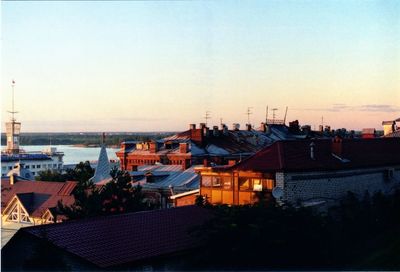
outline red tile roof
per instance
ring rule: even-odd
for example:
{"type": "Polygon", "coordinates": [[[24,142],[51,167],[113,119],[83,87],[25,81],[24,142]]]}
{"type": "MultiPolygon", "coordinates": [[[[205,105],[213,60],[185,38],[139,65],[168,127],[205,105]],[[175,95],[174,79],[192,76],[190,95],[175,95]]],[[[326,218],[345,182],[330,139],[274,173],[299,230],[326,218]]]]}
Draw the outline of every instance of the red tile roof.
{"type": "Polygon", "coordinates": [[[186,206],[184,207],[124,214],[111,216],[106,216],[75,221],[24,228],[20,229],[42,239],[44,234],[51,243],[102,268],[126,264],[145,259],[181,252],[199,246],[201,241],[195,236],[189,234],[190,228],[200,225],[212,216],[208,210],[195,206],[186,206]]]}
{"type": "Polygon", "coordinates": [[[344,139],[339,142],[334,142],[331,140],[308,140],[286,141],[279,141],[265,148],[254,155],[231,167],[231,169],[266,172],[271,171],[299,171],[322,170],[330,170],[371,167],[396,165],[400,165],[400,139],[396,138],[378,138],[374,139],[344,139]],[[315,143],[314,149],[315,159],[311,159],[311,154],[310,145],[312,141],[315,143]],[[338,154],[338,157],[333,156],[332,153],[338,154]],[[341,161],[340,158],[346,160],[347,162],[341,161]],[[341,153],[336,153],[341,150],[341,153]]]}
{"type": "Polygon", "coordinates": [[[71,194],[77,183],[73,181],[61,182],[24,181],[19,181],[12,185],[2,181],[2,195],[1,206],[2,212],[10,200],[16,195],[17,195],[31,216],[39,217],[49,208],[56,207],[59,200],[62,201],[64,205],[70,205],[74,202],[74,198],[71,194]]]}

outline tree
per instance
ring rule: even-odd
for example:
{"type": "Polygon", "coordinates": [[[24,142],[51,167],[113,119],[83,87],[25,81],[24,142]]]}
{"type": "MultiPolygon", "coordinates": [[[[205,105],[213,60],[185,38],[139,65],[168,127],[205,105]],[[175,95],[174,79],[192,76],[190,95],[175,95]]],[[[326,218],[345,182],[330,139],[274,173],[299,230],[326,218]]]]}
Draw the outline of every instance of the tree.
{"type": "Polygon", "coordinates": [[[51,181],[64,182],[68,180],[75,181],[79,181],[84,182],[88,180],[93,176],[95,171],[94,170],[91,166],[89,161],[84,161],[86,162],[81,162],[74,167],[76,168],[70,169],[66,169],[64,174],[60,171],[56,170],[47,170],[38,172],[38,177],[37,175],[36,180],[41,181],[51,181]]]}
{"type": "Polygon", "coordinates": [[[131,180],[129,173],[125,171],[120,171],[114,170],[111,172],[113,179],[103,186],[96,186],[91,180],[80,180],[74,190],[73,194],[75,198],[75,203],[70,206],[65,206],[61,203],[58,204],[58,213],[64,215],[70,219],[84,218],[88,217],[139,211],[149,208],[143,203],[143,195],[140,186],[133,186],[131,180]]]}

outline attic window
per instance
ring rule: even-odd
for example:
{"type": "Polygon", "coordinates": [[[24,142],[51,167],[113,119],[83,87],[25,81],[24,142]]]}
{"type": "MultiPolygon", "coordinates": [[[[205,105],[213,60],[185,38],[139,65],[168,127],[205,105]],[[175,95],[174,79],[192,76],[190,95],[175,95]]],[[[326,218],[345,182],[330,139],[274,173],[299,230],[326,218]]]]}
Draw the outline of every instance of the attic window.
{"type": "Polygon", "coordinates": [[[21,206],[17,203],[13,208],[7,219],[7,221],[10,221],[20,223],[18,222],[27,223],[31,223],[30,219],[29,218],[29,214],[27,214],[21,206]]]}

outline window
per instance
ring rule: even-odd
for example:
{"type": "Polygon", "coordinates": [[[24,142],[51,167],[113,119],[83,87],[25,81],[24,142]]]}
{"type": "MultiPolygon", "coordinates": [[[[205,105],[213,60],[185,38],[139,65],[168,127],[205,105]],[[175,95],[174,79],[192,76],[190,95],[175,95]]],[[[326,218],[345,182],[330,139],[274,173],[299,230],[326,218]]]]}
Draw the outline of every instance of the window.
{"type": "Polygon", "coordinates": [[[25,168],[28,169],[30,168],[30,165],[26,165],[25,168]]]}
{"type": "Polygon", "coordinates": [[[262,180],[264,191],[265,189],[268,190],[272,190],[274,187],[274,180],[272,179],[264,179],[262,180]]]}
{"type": "Polygon", "coordinates": [[[223,189],[226,190],[231,190],[232,188],[232,178],[230,177],[223,177],[222,179],[223,185],[223,189]]]}
{"type": "Polygon", "coordinates": [[[250,189],[251,187],[251,179],[249,178],[239,178],[239,188],[241,191],[245,191],[250,189]]]}
{"type": "Polygon", "coordinates": [[[9,166],[9,170],[12,170],[12,166],[9,166]]]}
{"type": "Polygon", "coordinates": [[[38,170],[40,167],[41,169],[41,165],[37,165],[38,170]]]}
{"type": "Polygon", "coordinates": [[[9,221],[26,223],[30,223],[29,214],[25,212],[23,208],[17,203],[13,208],[10,214],[7,219],[9,221]]]}
{"type": "Polygon", "coordinates": [[[261,179],[253,179],[253,191],[262,191],[263,189],[263,185],[261,179]]]}
{"type": "Polygon", "coordinates": [[[32,168],[35,169],[37,167],[34,165],[32,165],[32,168]]]}
{"type": "Polygon", "coordinates": [[[202,176],[201,178],[201,182],[202,186],[207,187],[211,187],[211,185],[212,177],[210,176],[202,176]]]}
{"type": "Polygon", "coordinates": [[[221,187],[221,177],[214,177],[212,178],[213,186],[214,187],[221,187]]]}

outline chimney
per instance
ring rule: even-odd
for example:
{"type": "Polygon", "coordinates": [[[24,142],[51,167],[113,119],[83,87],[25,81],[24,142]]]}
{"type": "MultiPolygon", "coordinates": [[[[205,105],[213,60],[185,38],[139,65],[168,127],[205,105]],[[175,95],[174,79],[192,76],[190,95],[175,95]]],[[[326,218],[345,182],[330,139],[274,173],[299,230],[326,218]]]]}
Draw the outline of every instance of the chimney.
{"type": "Polygon", "coordinates": [[[218,126],[213,126],[213,135],[214,137],[218,137],[219,135],[219,133],[218,126]]]}
{"type": "Polygon", "coordinates": [[[196,128],[196,124],[191,124],[189,125],[190,129],[191,130],[195,130],[196,128]]]}
{"type": "Polygon", "coordinates": [[[180,143],[179,146],[180,153],[187,153],[188,151],[188,143],[180,143]]]}
{"type": "Polygon", "coordinates": [[[150,153],[156,153],[158,151],[158,147],[157,142],[153,141],[151,142],[150,143],[150,148],[149,146],[150,153]]]}
{"type": "Polygon", "coordinates": [[[312,141],[310,144],[310,158],[313,160],[315,160],[315,143],[312,141]]]}
{"type": "Polygon", "coordinates": [[[17,178],[15,174],[12,174],[10,177],[10,185],[14,185],[17,181],[17,178]]]}
{"type": "Polygon", "coordinates": [[[233,123],[233,129],[234,131],[238,131],[240,128],[240,124],[236,123],[233,123]]]}
{"type": "Polygon", "coordinates": [[[203,166],[206,167],[210,167],[210,163],[208,159],[206,158],[204,158],[203,162],[203,166]]]}
{"type": "Polygon", "coordinates": [[[251,131],[252,127],[251,124],[246,124],[246,127],[247,131],[251,131]]]}
{"type": "Polygon", "coordinates": [[[221,125],[223,126],[222,131],[223,135],[228,135],[228,128],[225,124],[221,125]]]}
{"type": "Polygon", "coordinates": [[[200,129],[202,129],[202,130],[207,126],[205,125],[207,124],[203,123],[198,124],[200,125],[200,129]]]}
{"type": "Polygon", "coordinates": [[[236,164],[236,160],[228,160],[228,165],[231,166],[232,166],[236,164]]]}
{"type": "Polygon", "coordinates": [[[263,121],[260,125],[260,131],[264,132],[265,134],[266,130],[267,132],[266,125],[263,121]]]}
{"type": "Polygon", "coordinates": [[[342,157],[343,153],[343,139],[341,137],[337,136],[335,136],[332,141],[332,153],[337,156],[340,157],[342,157]]]}
{"type": "Polygon", "coordinates": [[[203,128],[203,136],[205,137],[209,137],[209,128],[205,126],[203,128]]]}

